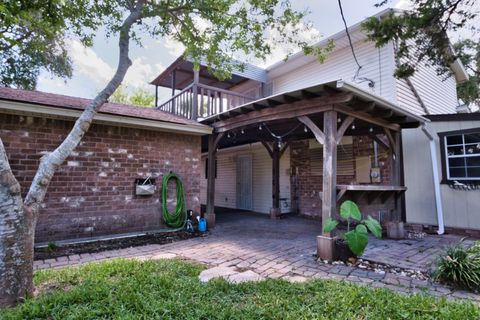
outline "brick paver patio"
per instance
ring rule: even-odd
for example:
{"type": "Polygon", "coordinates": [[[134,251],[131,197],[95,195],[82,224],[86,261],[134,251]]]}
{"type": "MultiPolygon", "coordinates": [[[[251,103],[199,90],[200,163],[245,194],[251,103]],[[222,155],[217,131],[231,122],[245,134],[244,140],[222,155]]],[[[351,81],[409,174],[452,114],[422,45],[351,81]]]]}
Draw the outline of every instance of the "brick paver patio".
{"type": "MultiPolygon", "coordinates": [[[[295,217],[279,220],[271,220],[263,216],[245,213],[217,215],[218,224],[209,236],[182,241],[164,245],[150,245],[96,253],[75,255],[39,261],[35,261],[35,269],[59,267],[119,257],[136,257],[142,259],[152,259],[180,257],[206,264],[209,268],[218,267],[227,267],[245,274],[255,272],[259,277],[282,278],[293,281],[304,281],[310,278],[318,278],[343,280],[367,286],[387,288],[405,294],[422,293],[459,299],[469,299],[480,303],[480,295],[469,292],[451,289],[444,286],[391,273],[380,273],[344,265],[333,265],[317,262],[314,256],[316,248],[315,237],[321,229],[319,222],[295,217]]],[[[439,253],[445,245],[460,241],[461,237],[449,235],[442,236],[429,236],[420,240],[372,240],[363,258],[407,268],[425,270],[429,261],[439,253]]]]}

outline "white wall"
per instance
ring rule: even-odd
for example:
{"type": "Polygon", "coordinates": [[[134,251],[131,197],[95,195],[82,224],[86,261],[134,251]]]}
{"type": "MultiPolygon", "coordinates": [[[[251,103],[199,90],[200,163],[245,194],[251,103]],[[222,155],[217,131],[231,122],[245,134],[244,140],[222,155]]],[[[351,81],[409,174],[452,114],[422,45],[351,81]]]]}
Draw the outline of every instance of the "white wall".
{"type": "MultiPolygon", "coordinates": [[[[217,154],[217,176],[215,190],[215,205],[221,207],[236,208],[236,159],[238,155],[244,154],[248,154],[252,155],[252,164],[253,172],[252,176],[253,182],[253,211],[263,213],[269,213],[272,205],[272,161],[266,149],[259,143],[221,150],[217,154]]],[[[290,167],[290,156],[288,148],[283,155],[280,162],[280,198],[286,198],[290,199],[290,178],[288,170],[290,167]]],[[[207,182],[204,171],[206,155],[202,155],[202,176],[200,188],[201,189],[200,198],[202,204],[206,204],[206,198],[207,182]]],[[[290,211],[287,207],[284,211],[290,211]]]]}
{"type": "Polygon", "coordinates": [[[276,70],[272,70],[269,74],[273,83],[273,90],[274,94],[306,87],[325,82],[341,79],[356,85],[366,91],[383,97],[393,102],[396,102],[395,89],[395,83],[393,77],[393,46],[389,45],[381,48],[376,48],[372,42],[367,42],[364,40],[358,40],[354,45],[356,55],[362,68],[358,77],[366,77],[371,79],[376,83],[373,89],[369,88],[367,82],[358,83],[352,81],[358,68],[352,56],[351,50],[349,46],[336,50],[330,54],[323,64],[315,60],[288,72],[278,75],[280,67],[276,70]]]}
{"type": "MultiPolygon", "coordinates": [[[[424,133],[419,129],[408,129],[402,131],[404,159],[404,170],[405,184],[408,188],[406,192],[406,206],[407,222],[431,225],[437,225],[435,198],[433,186],[432,168],[428,140],[424,133]]],[[[444,214],[445,226],[459,228],[480,229],[480,190],[468,191],[451,189],[448,185],[441,184],[441,188],[442,202],[444,214]]],[[[480,128],[480,121],[453,121],[449,122],[430,122],[427,127],[435,139],[438,160],[439,164],[437,169],[441,178],[441,163],[440,146],[438,132],[452,131],[473,128],[480,128]]]]}

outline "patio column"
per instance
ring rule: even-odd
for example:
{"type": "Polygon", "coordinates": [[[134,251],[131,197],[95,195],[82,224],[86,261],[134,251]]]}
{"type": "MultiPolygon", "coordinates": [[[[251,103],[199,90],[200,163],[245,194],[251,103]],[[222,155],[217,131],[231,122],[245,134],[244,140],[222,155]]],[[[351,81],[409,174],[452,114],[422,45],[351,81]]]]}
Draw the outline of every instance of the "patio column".
{"type": "Polygon", "coordinates": [[[272,155],[271,153],[272,161],[272,207],[270,211],[270,217],[275,220],[280,213],[280,198],[279,200],[280,192],[280,149],[277,143],[274,142],[272,146],[272,155]]]}
{"type": "Polygon", "coordinates": [[[327,220],[334,217],[336,213],[336,188],[337,182],[336,178],[337,156],[337,112],[333,111],[326,111],[324,114],[324,125],[323,130],[324,134],[323,157],[323,179],[322,202],[322,232],[327,220]]]}
{"type": "Polygon", "coordinates": [[[199,74],[199,70],[195,70],[195,67],[194,70],[194,75],[192,91],[192,96],[193,100],[192,105],[192,118],[193,120],[197,120],[198,114],[198,92],[199,74]]]}
{"type": "Polygon", "coordinates": [[[208,151],[207,182],[207,197],[206,212],[205,217],[207,220],[207,224],[210,228],[215,226],[215,189],[216,167],[216,151],[219,141],[224,136],[223,132],[218,134],[210,134],[208,141],[208,151]]]}

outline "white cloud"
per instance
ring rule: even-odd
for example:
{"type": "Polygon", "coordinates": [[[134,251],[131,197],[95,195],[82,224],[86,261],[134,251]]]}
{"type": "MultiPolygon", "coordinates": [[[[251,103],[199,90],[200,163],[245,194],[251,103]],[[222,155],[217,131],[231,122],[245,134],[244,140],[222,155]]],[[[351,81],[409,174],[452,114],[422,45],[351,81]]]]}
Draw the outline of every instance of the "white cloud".
{"type": "Polygon", "coordinates": [[[170,55],[174,57],[177,57],[183,54],[185,48],[182,44],[171,37],[165,37],[162,41],[158,41],[158,43],[163,44],[163,45],[167,50],[170,55]]]}
{"type": "Polygon", "coordinates": [[[401,9],[403,9],[408,10],[412,8],[413,4],[411,0],[400,0],[395,4],[394,8],[401,9]]]}
{"type": "MultiPolygon", "coordinates": [[[[294,44],[287,42],[283,36],[276,30],[271,30],[267,37],[267,41],[271,47],[271,54],[266,57],[264,61],[251,61],[254,63],[262,67],[267,67],[275,63],[284,59],[290,54],[297,52],[301,49],[294,44]]],[[[296,35],[294,35],[295,28],[291,27],[286,31],[290,34],[298,41],[307,42],[305,43],[313,44],[319,41],[321,37],[319,30],[313,27],[308,27],[302,24],[300,24],[296,29],[301,31],[296,35]]]]}
{"type": "Polygon", "coordinates": [[[105,85],[110,79],[114,73],[114,69],[109,64],[104,61],[96,54],[92,48],[85,47],[77,40],[71,40],[70,43],[70,49],[69,53],[73,63],[74,70],[82,75],[88,77],[98,85],[105,85]]]}
{"type": "MultiPolygon", "coordinates": [[[[100,88],[104,86],[112,77],[115,71],[115,69],[97,55],[93,49],[84,47],[79,41],[73,40],[70,45],[70,56],[71,56],[74,68],[74,72],[79,74],[87,78],[100,88]]],[[[123,84],[130,88],[135,88],[146,87],[150,81],[162,71],[166,68],[160,64],[150,64],[146,62],[144,57],[138,57],[133,60],[132,65],[127,72],[123,84]]]]}

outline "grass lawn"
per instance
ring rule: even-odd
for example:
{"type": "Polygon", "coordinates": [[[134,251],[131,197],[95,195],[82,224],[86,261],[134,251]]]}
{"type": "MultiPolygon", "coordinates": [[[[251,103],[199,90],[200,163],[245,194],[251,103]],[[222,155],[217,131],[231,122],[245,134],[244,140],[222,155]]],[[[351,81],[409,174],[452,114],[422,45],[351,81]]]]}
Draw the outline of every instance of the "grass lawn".
{"type": "Polygon", "coordinates": [[[292,284],[282,280],[269,280],[256,283],[248,283],[233,285],[221,280],[211,281],[207,284],[199,283],[198,274],[203,270],[201,266],[178,260],[167,260],[142,262],[127,260],[116,260],[57,270],[40,271],[36,273],[35,280],[39,293],[36,298],[28,300],[17,308],[0,311],[0,319],[36,319],[40,318],[59,319],[91,319],[95,318],[136,319],[352,319],[480,319],[480,309],[471,303],[449,302],[421,295],[406,297],[387,290],[371,289],[340,282],[317,280],[301,284],[292,284]]]}

